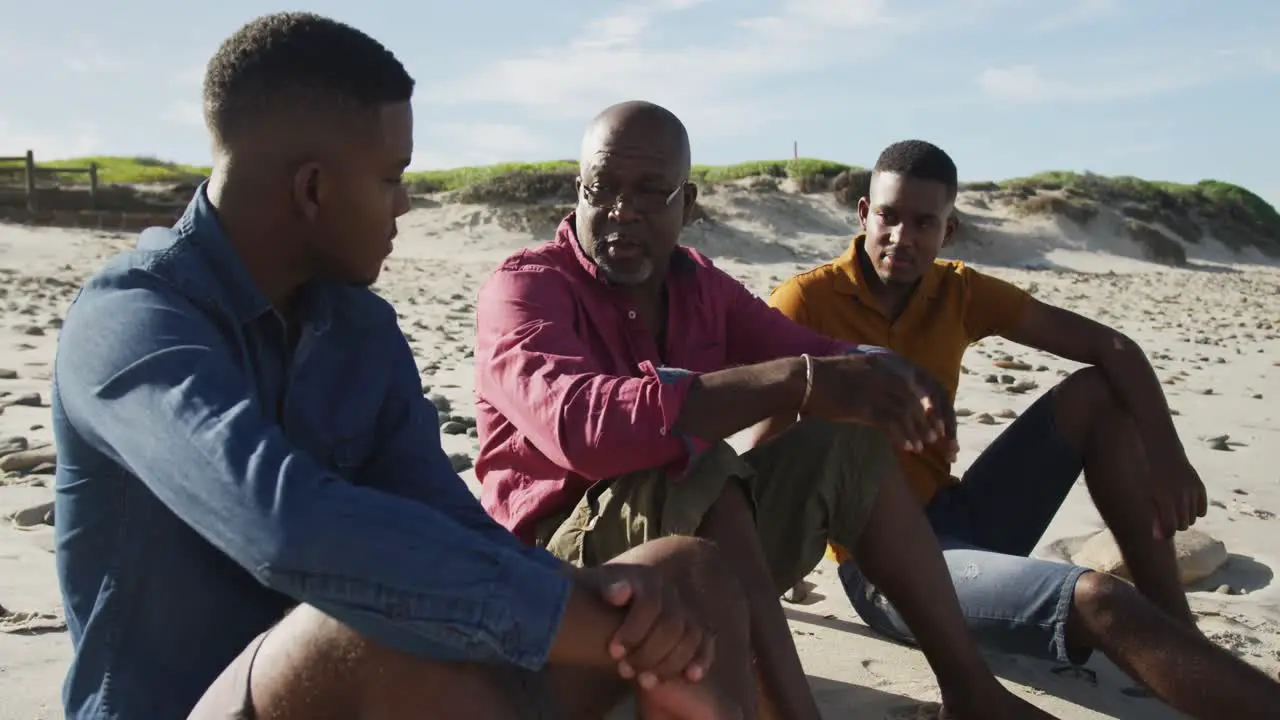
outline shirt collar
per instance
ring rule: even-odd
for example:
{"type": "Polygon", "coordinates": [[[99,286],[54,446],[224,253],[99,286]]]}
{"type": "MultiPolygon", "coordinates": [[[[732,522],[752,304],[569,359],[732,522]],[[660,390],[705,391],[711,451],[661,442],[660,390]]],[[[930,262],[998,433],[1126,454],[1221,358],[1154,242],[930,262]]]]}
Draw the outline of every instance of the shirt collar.
{"type": "MultiPolygon", "coordinates": [[[[556,232],[556,241],[569,246],[581,267],[594,278],[601,283],[607,285],[613,285],[592,259],[588,257],[582,248],[576,233],[576,211],[571,211],[562,221],[556,232]]],[[[693,274],[698,266],[684,247],[677,245],[670,258],[670,270],[682,274],[693,274]]]]}
{"type": "MultiPolygon", "coordinates": [[[[853,296],[863,303],[876,308],[876,303],[865,280],[863,267],[858,258],[859,251],[865,242],[865,232],[855,236],[851,241],[848,249],[833,264],[836,270],[835,288],[837,292],[853,296]]],[[[919,285],[913,293],[930,299],[937,294],[941,273],[936,265],[932,265],[925,270],[919,285]]]]}
{"type": "MultiPolygon", "coordinates": [[[[208,179],[200,184],[183,214],[174,227],[178,240],[184,240],[198,250],[206,260],[237,320],[242,325],[250,323],[269,313],[276,314],[270,302],[254,283],[246,267],[232,246],[212,204],[207,197],[208,179]]],[[[302,288],[299,297],[301,316],[321,330],[327,328],[332,318],[333,300],[331,289],[322,283],[312,282],[302,288]]]]}

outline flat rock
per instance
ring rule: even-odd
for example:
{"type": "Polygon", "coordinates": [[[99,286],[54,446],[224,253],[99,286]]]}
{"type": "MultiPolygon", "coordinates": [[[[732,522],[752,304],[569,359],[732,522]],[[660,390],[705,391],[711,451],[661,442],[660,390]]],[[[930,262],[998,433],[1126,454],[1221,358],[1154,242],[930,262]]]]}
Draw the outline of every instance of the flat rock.
{"type": "MultiPolygon", "coordinates": [[[[1224,543],[1198,530],[1189,529],[1177,533],[1174,538],[1175,552],[1180,581],[1184,585],[1193,584],[1211,575],[1227,561],[1228,553],[1224,543]]],[[[1122,557],[1113,535],[1109,530],[1102,530],[1086,540],[1070,557],[1072,563],[1118,576],[1127,580],[1133,579],[1122,557]]]]}
{"type": "Polygon", "coordinates": [[[15,452],[0,457],[0,471],[6,472],[15,471],[29,471],[45,464],[56,464],[56,449],[52,444],[43,447],[15,452]]]}

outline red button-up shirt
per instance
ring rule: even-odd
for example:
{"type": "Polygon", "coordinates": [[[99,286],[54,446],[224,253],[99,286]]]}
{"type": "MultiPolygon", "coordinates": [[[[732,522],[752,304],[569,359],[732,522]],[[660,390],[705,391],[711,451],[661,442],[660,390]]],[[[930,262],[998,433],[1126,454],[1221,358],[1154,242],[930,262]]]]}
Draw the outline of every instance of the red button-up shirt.
{"type": "Polygon", "coordinates": [[[502,264],[480,290],[477,308],[476,372],[477,420],[481,448],[475,465],[484,507],[496,520],[528,543],[533,540],[537,520],[575,505],[595,481],[650,468],[683,468],[691,450],[688,440],[672,431],[695,375],[659,378],[659,365],[699,373],[805,354],[836,355],[852,347],[791,322],[693,249],[677,247],[667,278],[668,311],[665,347],[660,349],[625,291],[610,284],[580,249],[572,213],[560,226],[553,241],[515,253],[502,264]]]}

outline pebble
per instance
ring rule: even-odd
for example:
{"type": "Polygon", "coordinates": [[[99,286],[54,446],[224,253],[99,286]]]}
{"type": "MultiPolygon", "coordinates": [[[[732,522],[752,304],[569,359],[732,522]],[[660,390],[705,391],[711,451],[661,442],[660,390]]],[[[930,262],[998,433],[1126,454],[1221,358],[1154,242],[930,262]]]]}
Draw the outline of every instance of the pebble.
{"type": "Polygon", "coordinates": [[[0,457],[26,450],[30,447],[27,438],[20,436],[11,437],[0,439],[0,457]]]}
{"type": "Polygon", "coordinates": [[[954,412],[955,412],[956,417],[965,417],[973,415],[973,411],[967,408],[956,408],[954,412]]]}
{"type": "Polygon", "coordinates": [[[1013,384],[1016,379],[1011,375],[1005,374],[1001,374],[999,378],[1000,383],[1005,384],[1013,384]]]}
{"type": "Polygon", "coordinates": [[[1205,442],[1210,449],[1222,451],[1231,451],[1232,449],[1228,441],[1230,436],[1225,434],[1206,438],[1205,442]]]}
{"type": "Polygon", "coordinates": [[[471,468],[473,464],[470,456],[462,453],[455,453],[448,456],[454,471],[459,473],[471,468]]]}
{"type": "Polygon", "coordinates": [[[462,423],[450,420],[442,425],[441,424],[440,429],[443,434],[454,435],[460,435],[467,432],[468,428],[462,423]]]}
{"type": "Polygon", "coordinates": [[[977,423],[988,425],[998,424],[996,420],[990,413],[979,413],[975,419],[977,423]]]}
{"type": "Polygon", "coordinates": [[[43,447],[15,452],[0,457],[0,471],[8,472],[13,471],[30,471],[39,466],[48,463],[56,463],[56,451],[53,445],[48,445],[43,447]]]}
{"type": "Polygon", "coordinates": [[[1008,408],[1000,410],[997,414],[997,416],[1004,419],[1014,419],[1019,415],[1013,410],[1008,408]]]}
{"type": "Polygon", "coordinates": [[[445,396],[438,394],[434,394],[428,397],[430,401],[437,409],[441,413],[447,414],[452,408],[451,402],[445,396]]]}
{"type": "Polygon", "coordinates": [[[18,378],[18,373],[16,370],[9,368],[0,368],[0,379],[14,379],[18,378]]]}
{"type": "Polygon", "coordinates": [[[1031,365],[1024,362],[1012,360],[1000,360],[993,363],[999,368],[1018,371],[1027,371],[1032,369],[1031,365]]]}
{"type": "Polygon", "coordinates": [[[993,374],[989,374],[984,377],[984,382],[989,383],[998,383],[998,377],[993,374]]]}

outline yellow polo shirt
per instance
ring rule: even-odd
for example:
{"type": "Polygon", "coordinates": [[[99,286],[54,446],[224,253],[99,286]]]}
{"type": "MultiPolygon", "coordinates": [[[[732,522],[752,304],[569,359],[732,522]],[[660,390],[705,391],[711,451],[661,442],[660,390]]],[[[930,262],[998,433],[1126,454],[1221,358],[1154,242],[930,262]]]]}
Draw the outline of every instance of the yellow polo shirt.
{"type": "MultiPolygon", "coordinates": [[[[937,260],[925,274],[902,314],[894,322],[883,315],[865,282],[856,252],[865,235],[855,237],[846,252],[835,260],[787,280],[773,291],[768,303],[798,323],[840,340],[888,347],[923,368],[945,387],[954,403],[963,355],[969,345],[989,336],[1003,334],[1019,326],[1032,299],[1029,293],[1007,282],[974,270],[958,261],[937,260]]],[[[898,453],[906,480],[919,501],[925,505],[939,489],[955,482],[943,450],[931,446],[920,453],[898,453]]],[[[844,555],[836,548],[837,559],[844,555]]]]}

